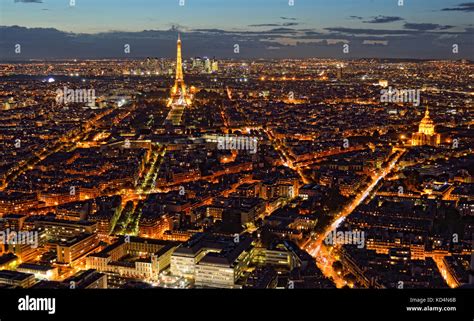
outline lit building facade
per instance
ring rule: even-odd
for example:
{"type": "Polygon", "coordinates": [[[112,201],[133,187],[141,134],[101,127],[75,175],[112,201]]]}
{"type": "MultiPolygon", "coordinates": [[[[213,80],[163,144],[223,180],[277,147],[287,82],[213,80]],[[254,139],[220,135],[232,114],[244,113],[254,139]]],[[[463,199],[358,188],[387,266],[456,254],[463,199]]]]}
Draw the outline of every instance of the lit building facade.
{"type": "Polygon", "coordinates": [[[202,234],[197,234],[187,242],[178,247],[171,257],[171,271],[172,275],[189,278],[194,280],[196,286],[202,288],[210,287],[215,288],[240,288],[238,282],[249,265],[254,253],[254,249],[251,237],[240,237],[239,242],[236,243],[232,237],[217,236],[206,236],[202,234]]]}
{"type": "Polygon", "coordinates": [[[430,117],[428,107],[425,112],[425,116],[424,117],[419,124],[419,128],[418,132],[412,135],[412,146],[421,146],[425,145],[432,146],[438,146],[440,143],[440,135],[435,132],[435,126],[433,121],[430,117]]]}

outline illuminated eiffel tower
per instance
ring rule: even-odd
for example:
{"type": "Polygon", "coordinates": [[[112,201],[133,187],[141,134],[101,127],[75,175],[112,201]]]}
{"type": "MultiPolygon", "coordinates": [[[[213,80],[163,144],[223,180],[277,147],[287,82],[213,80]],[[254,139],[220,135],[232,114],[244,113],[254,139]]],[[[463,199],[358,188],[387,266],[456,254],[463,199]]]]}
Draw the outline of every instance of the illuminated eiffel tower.
{"type": "Polygon", "coordinates": [[[181,119],[185,108],[191,105],[192,100],[191,96],[188,92],[184,81],[182,61],[181,46],[181,40],[180,35],[178,35],[177,46],[176,69],[175,82],[171,90],[171,96],[168,101],[167,106],[172,108],[171,109],[166,119],[167,122],[172,124],[176,126],[181,124],[181,119]]]}
{"type": "Polygon", "coordinates": [[[171,96],[168,102],[168,106],[178,105],[181,106],[187,106],[191,105],[191,97],[188,92],[186,86],[184,82],[183,69],[182,63],[181,42],[180,35],[178,35],[177,46],[176,69],[175,78],[175,82],[171,90],[171,96]]]}

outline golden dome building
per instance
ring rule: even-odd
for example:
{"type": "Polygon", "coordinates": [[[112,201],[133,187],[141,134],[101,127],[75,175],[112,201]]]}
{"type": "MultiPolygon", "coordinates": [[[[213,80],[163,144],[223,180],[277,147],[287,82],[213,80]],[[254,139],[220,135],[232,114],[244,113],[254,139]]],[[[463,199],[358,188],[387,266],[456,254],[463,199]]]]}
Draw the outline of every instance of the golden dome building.
{"type": "Polygon", "coordinates": [[[419,125],[419,129],[417,133],[413,133],[412,138],[412,146],[421,146],[425,145],[432,146],[439,146],[441,139],[440,134],[435,132],[435,125],[433,121],[429,115],[429,110],[427,106],[424,117],[421,121],[419,125]]]}

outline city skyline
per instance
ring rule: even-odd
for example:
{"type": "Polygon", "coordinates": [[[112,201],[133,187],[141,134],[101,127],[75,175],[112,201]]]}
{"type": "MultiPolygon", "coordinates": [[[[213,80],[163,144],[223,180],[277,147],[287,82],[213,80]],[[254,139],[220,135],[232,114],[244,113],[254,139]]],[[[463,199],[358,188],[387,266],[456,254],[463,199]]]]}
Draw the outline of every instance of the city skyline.
{"type": "Polygon", "coordinates": [[[122,1],[118,6],[107,0],[98,4],[88,1],[77,1],[73,7],[63,3],[44,1],[1,1],[0,59],[89,58],[132,58],[152,56],[173,57],[174,38],[179,30],[187,43],[188,56],[216,56],[222,58],[304,58],[309,57],[372,58],[460,59],[474,57],[474,46],[472,39],[474,32],[472,21],[474,3],[458,1],[404,1],[401,7],[396,0],[376,2],[365,0],[354,4],[350,1],[336,1],[331,4],[315,1],[296,0],[291,7],[287,1],[232,1],[223,3],[218,1],[185,1],[182,7],[178,2],[122,1]],[[24,43],[22,55],[15,54],[13,47],[18,43],[24,43]],[[123,44],[131,44],[131,51],[126,56],[123,52],[123,44]],[[344,43],[350,46],[349,53],[343,53],[341,48],[344,43]],[[234,44],[241,46],[238,55],[234,51],[234,44]],[[454,54],[452,48],[454,44],[458,45],[458,52],[454,54]],[[165,16],[166,21],[159,19],[160,15],[165,16]],[[101,17],[102,11],[109,14],[101,17]]]}
{"type": "MultiPolygon", "coordinates": [[[[190,312],[193,319],[207,308],[222,305],[213,299],[220,296],[229,312],[252,311],[261,289],[275,302],[284,302],[294,310],[341,317],[345,312],[351,317],[426,316],[432,312],[453,319],[473,311],[467,303],[474,287],[474,91],[473,2],[409,0],[314,1],[304,0],[203,0],[137,1],[45,0],[0,0],[0,319],[12,315],[66,319],[61,314],[97,318],[102,311],[110,319],[114,313],[159,316],[168,310],[190,312]]],[[[279,308],[265,309],[263,319],[271,319],[268,309],[282,313],[279,308]]]]}

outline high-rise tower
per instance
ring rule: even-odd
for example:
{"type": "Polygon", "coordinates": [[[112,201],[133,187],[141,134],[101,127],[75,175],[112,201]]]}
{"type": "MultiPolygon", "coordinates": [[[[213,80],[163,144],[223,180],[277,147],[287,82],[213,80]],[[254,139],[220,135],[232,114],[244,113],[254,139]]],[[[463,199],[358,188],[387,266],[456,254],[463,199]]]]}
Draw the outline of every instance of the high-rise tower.
{"type": "Polygon", "coordinates": [[[175,82],[171,90],[171,96],[168,102],[168,106],[172,106],[174,105],[181,106],[185,107],[191,104],[191,99],[187,91],[186,84],[185,86],[184,80],[182,58],[182,47],[180,35],[178,35],[177,46],[176,68],[175,77],[175,82]]]}
{"type": "Polygon", "coordinates": [[[176,69],[175,82],[171,90],[171,94],[167,104],[171,109],[164,123],[170,123],[175,126],[181,125],[182,117],[184,113],[185,108],[191,105],[192,96],[187,90],[184,80],[182,58],[182,53],[181,40],[180,35],[178,35],[177,46],[176,69]]]}

